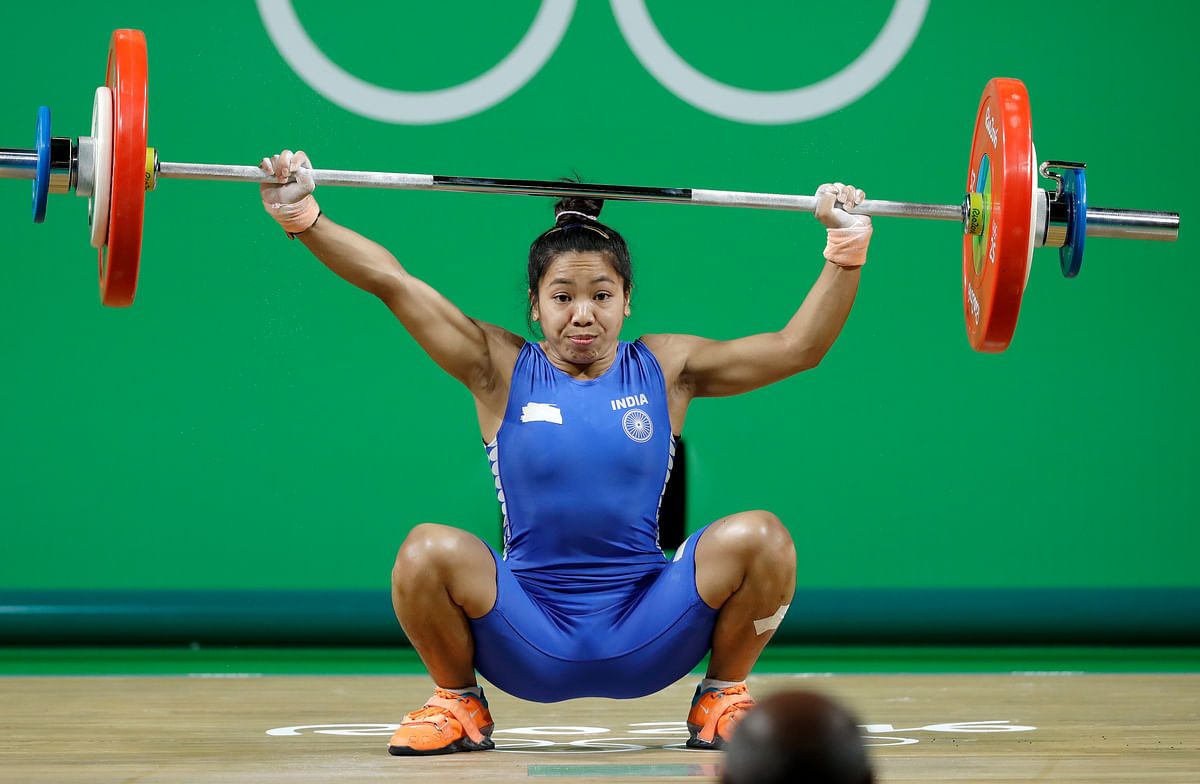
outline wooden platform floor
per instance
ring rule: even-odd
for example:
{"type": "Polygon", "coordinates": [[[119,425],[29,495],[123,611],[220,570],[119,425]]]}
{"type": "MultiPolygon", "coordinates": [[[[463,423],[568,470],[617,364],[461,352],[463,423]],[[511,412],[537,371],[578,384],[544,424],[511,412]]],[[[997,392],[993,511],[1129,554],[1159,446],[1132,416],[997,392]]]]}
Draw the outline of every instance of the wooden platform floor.
{"type": "MultiPolygon", "coordinates": [[[[498,751],[425,758],[390,758],[385,747],[396,721],[427,698],[432,686],[425,676],[246,676],[224,673],[214,676],[0,677],[0,782],[134,782],[138,784],[368,782],[505,782],[716,781],[721,753],[683,750],[683,721],[696,679],[689,678],[658,694],[636,701],[580,700],[548,705],[523,702],[493,690],[488,694],[497,726],[498,751]]],[[[1015,674],[759,675],[749,682],[757,697],[795,687],[820,691],[846,702],[859,717],[881,782],[1089,782],[1189,783],[1200,782],[1200,674],[1015,674]]]]}

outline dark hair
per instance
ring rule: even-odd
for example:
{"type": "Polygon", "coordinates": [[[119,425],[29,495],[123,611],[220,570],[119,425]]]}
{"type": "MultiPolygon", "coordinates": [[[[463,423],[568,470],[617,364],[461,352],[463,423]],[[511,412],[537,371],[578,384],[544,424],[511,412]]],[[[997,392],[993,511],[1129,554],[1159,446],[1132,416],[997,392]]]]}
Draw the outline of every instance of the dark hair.
{"type": "MultiPolygon", "coordinates": [[[[535,239],[530,247],[528,261],[528,286],[533,298],[536,298],[540,282],[552,262],[562,254],[573,252],[597,252],[605,255],[623,281],[623,291],[628,296],[633,284],[632,264],[627,244],[621,235],[610,227],[597,220],[603,205],[603,199],[568,196],[559,200],[554,207],[556,219],[555,225],[535,239]]],[[[527,308],[527,323],[533,332],[531,304],[527,308]]]]}
{"type": "Polygon", "coordinates": [[[771,695],[753,707],[739,723],[727,746],[721,784],[873,784],[874,775],[856,719],[839,703],[821,694],[805,691],[786,691],[771,695]]]}

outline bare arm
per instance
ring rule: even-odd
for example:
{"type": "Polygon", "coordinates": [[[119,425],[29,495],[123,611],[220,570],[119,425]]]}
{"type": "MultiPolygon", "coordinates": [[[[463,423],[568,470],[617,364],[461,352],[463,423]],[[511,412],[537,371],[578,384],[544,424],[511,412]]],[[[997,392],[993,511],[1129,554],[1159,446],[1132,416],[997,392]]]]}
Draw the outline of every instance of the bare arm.
{"type": "Polygon", "coordinates": [[[359,288],[378,297],[391,311],[434,361],[478,396],[484,396],[497,385],[496,353],[505,354],[510,346],[514,361],[522,339],[502,329],[469,317],[431,286],[407,272],[388,250],[365,237],[322,216],[313,227],[297,236],[311,252],[335,274],[359,288]]]}
{"type": "Polygon", "coordinates": [[[470,318],[432,287],[407,272],[389,251],[376,243],[318,213],[311,195],[313,187],[307,155],[287,152],[263,161],[262,168],[279,176],[280,185],[262,185],[264,206],[336,275],[381,299],[435,362],[472,391],[483,408],[493,409],[498,405],[502,414],[509,374],[503,368],[511,368],[523,340],[499,327],[470,318]]]}
{"type": "Polygon", "coordinates": [[[817,191],[821,198],[816,215],[831,231],[831,241],[823,270],[794,315],[781,330],[727,341],[720,341],[685,335],[648,336],[646,340],[664,365],[668,384],[679,403],[673,415],[681,421],[683,412],[690,398],[734,395],[757,389],[818,365],[841,332],[856,296],[870,232],[869,218],[854,216],[834,207],[836,197],[852,207],[864,198],[861,191],[840,184],[829,191],[817,191]],[[831,250],[840,238],[847,243],[841,250],[831,250]]]}
{"type": "Polygon", "coordinates": [[[827,262],[819,277],[794,315],[781,330],[725,341],[675,334],[663,343],[671,344],[668,352],[682,359],[676,384],[685,389],[688,397],[710,397],[736,395],[762,387],[817,366],[836,340],[848,316],[858,288],[860,273],[857,268],[849,269],[827,262]]]}

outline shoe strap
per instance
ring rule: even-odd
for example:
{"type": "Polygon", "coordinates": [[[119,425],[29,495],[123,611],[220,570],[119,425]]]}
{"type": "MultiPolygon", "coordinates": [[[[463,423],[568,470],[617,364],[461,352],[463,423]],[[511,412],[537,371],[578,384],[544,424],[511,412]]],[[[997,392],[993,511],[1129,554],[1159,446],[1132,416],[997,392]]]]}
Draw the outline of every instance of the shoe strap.
{"type": "Polygon", "coordinates": [[[744,710],[754,705],[754,701],[749,695],[745,686],[741,685],[719,693],[720,695],[709,709],[706,720],[701,730],[697,733],[697,737],[711,743],[715,737],[718,722],[724,715],[732,710],[744,710]]]}
{"type": "MultiPolygon", "coordinates": [[[[470,739],[476,743],[482,742],[484,737],[476,721],[467,711],[462,700],[456,699],[447,699],[438,692],[425,703],[425,708],[435,708],[440,709],[448,713],[460,723],[470,739]]],[[[484,709],[480,704],[480,710],[484,709]]]]}

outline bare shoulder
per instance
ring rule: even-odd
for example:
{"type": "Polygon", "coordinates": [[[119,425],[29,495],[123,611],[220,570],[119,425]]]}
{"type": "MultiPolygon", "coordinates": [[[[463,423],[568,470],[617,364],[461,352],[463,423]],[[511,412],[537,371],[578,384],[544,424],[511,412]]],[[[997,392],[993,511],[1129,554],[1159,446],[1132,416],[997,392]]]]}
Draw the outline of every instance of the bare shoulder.
{"type": "Polygon", "coordinates": [[[697,346],[707,341],[697,336],[682,334],[654,334],[641,336],[640,340],[653,352],[663,370],[668,386],[677,383],[687,364],[688,359],[697,346]]]}
{"type": "Polygon", "coordinates": [[[527,340],[507,329],[494,324],[477,319],[472,318],[472,320],[484,333],[488,340],[500,344],[504,344],[516,347],[518,350],[527,340]]]}
{"type": "Polygon", "coordinates": [[[525,338],[497,325],[475,319],[471,319],[483,333],[490,353],[495,354],[498,360],[500,356],[512,354],[513,362],[526,342],[525,338]]]}
{"type": "Polygon", "coordinates": [[[472,318],[472,320],[483,335],[486,348],[486,357],[485,368],[481,369],[487,377],[484,386],[488,388],[502,389],[506,392],[508,380],[511,376],[517,357],[526,341],[520,336],[500,326],[472,318]]]}

